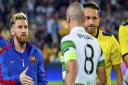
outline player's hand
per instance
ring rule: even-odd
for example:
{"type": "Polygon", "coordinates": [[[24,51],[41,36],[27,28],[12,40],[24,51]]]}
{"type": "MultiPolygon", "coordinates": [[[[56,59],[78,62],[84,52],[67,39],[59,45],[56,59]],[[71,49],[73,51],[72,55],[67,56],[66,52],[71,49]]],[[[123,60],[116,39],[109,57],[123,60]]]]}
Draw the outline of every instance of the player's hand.
{"type": "Polygon", "coordinates": [[[22,85],[34,85],[33,79],[30,77],[26,75],[26,73],[28,69],[28,66],[20,75],[20,81],[22,85]]]}

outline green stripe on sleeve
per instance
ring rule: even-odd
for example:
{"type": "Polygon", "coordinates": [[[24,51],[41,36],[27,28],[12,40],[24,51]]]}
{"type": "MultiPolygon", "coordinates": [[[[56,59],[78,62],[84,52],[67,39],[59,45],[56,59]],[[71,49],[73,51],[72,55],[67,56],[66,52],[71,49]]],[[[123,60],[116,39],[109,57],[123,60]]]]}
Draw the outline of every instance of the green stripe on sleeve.
{"type": "Polygon", "coordinates": [[[70,47],[76,48],[76,47],[73,41],[68,41],[70,40],[62,42],[60,46],[61,46],[61,51],[62,53],[64,49],[70,47]]]}
{"type": "Polygon", "coordinates": [[[74,59],[72,60],[77,60],[77,54],[74,48],[70,47],[72,48],[68,48],[70,49],[64,53],[65,60],[66,64],[68,61],[74,59]]]}
{"type": "Polygon", "coordinates": [[[101,60],[103,61],[98,62],[98,67],[105,67],[105,60],[101,60]]]}

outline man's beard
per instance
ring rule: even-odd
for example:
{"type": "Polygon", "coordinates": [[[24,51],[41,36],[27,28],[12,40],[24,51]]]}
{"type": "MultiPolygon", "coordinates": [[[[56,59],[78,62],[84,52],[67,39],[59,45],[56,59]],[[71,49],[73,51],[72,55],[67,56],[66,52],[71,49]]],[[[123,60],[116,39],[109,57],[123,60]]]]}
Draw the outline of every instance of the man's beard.
{"type": "Polygon", "coordinates": [[[29,41],[29,37],[25,34],[23,34],[20,36],[19,37],[16,33],[16,38],[20,44],[24,44],[28,42],[29,41]]]}
{"type": "Polygon", "coordinates": [[[86,31],[90,34],[94,36],[95,36],[94,33],[95,35],[95,31],[98,29],[95,27],[87,27],[86,31]]]}

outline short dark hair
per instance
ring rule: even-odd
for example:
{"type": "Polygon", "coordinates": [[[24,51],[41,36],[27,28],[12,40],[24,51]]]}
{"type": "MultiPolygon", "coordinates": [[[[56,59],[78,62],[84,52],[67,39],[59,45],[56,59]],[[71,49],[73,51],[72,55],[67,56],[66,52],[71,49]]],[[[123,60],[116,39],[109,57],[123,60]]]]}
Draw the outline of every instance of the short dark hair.
{"type": "Polygon", "coordinates": [[[83,6],[85,8],[90,8],[98,10],[99,14],[100,13],[100,9],[98,5],[94,2],[91,2],[90,1],[86,2],[83,6]]]}

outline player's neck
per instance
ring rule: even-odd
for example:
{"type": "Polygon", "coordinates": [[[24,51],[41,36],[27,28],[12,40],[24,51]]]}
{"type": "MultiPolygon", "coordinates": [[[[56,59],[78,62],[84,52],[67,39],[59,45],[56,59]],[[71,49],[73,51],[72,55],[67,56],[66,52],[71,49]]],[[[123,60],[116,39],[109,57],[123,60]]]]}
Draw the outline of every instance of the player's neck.
{"type": "Polygon", "coordinates": [[[93,33],[93,36],[97,38],[99,33],[100,32],[96,29],[93,33]]]}
{"type": "Polygon", "coordinates": [[[15,50],[21,53],[25,51],[24,50],[26,49],[26,43],[23,44],[19,43],[15,38],[14,40],[14,44],[15,50]]]}
{"type": "Polygon", "coordinates": [[[97,36],[97,32],[92,33],[93,36],[96,37],[97,36]]]}
{"type": "Polygon", "coordinates": [[[71,31],[74,27],[78,27],[83,26],[83,23],[75,22],[77,21],[72,21],[70,24],[70,29],[71,31]]]}

